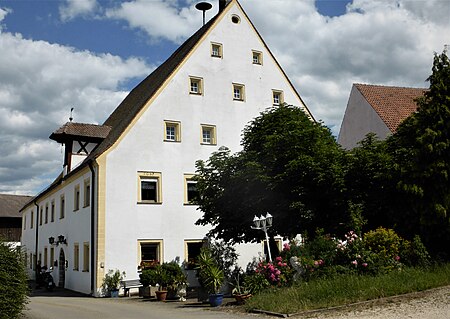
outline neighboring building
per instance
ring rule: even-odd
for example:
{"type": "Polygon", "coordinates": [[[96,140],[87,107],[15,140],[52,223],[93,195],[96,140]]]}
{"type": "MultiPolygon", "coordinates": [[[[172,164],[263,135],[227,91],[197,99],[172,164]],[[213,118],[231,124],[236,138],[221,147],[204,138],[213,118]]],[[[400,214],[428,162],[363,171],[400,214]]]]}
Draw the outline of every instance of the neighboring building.
{"type": "MultiPolygon", "coordinates": [[[[22,210],[26,223],[23,232],[22,242],[26,247],[31,275],[37,259],[44,265],[55,265],[54,278],[59,285],[77,291],[98,295],[104,276],[108,269],[119,269],[126,272],[128,279],[138,279],[138,266],[143,263],[178,260],[187,264],[195,258],[209,228],[194,224],[202,215],[190,201],[196,194],[194,177],[196,159],[206,159],[223,144],[233,151],[240,151],[241,133],[246,124],[268,107],[277,107],[285,102],[299,107],[312,117],[299,95],[250,21],[237,0],[219,2],[219,13],[177,49],[170,58],[132,90],[129,94],[102,125],[97,125],[68,122],[49,137],[65,146],[64,170],[54,183],[28,203],[22,210]]],[[[237,247],[244,265],[264,250],[261,244],[251,244],[237,247]]]]}
{"type": "Polygon", "coordinates": [[[344,148],[349,149],[353,148],[370,132],[375,133],[380,139],[384,139],[389,135],[395,132],[399,124],[417,109],[415,99],[422,96],[427,89],[423,88],[409,88],[384,86],[361,84],[353,84],[345,113],[339,134],[338,141],[344,148]]]}
{"type": "Polygon", "coordinates": [[[33,197],[29,196],[15,195],[6,194],[0,194],[0,239],[7,242],[16,243],[20,242],[22,227],[22,215],[19,210],[33,197]]]}

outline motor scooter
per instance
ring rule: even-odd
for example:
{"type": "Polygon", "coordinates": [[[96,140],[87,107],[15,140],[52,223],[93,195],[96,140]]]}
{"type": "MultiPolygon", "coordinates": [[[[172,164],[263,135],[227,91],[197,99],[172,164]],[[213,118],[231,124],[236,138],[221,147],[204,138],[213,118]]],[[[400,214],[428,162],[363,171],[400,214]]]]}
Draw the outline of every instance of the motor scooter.
{"type": "Polygon", "coordinates": [[[51,274],[53,270],[53,267],[51,267],[47,270],[48,269],[43,269],[41,275],[42,281],[48,291],[52,291],[55,287],[56,286],[54,282],[53,278],[51,274]]]}

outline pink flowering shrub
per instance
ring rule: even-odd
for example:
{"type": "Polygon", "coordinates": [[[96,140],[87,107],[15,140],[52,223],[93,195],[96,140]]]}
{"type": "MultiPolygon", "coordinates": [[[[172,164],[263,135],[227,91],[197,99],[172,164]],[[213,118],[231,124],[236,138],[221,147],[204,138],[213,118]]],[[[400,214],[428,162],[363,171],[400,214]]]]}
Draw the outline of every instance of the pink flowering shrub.
{"type": "Polygon", "coordinates": [[[281,256],[277,256],[274,262],[265,262],[261,261],[256,268],[255,272],[263,275],[268,281],[271,285],[276,286],[284,286],[290,283],[291,275],[291,268],[285,260],[281,256]]]}

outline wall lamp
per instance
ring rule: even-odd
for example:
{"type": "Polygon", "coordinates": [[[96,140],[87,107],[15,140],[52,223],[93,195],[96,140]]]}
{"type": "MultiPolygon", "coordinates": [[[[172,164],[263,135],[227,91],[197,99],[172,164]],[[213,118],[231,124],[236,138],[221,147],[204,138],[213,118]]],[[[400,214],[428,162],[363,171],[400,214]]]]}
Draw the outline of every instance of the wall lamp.
{"type": "Polygon", "coordinates": [[[59,235],[56,242],[55,243],[55,239],[54,237],[50,237],[48,238],[49,242],[50,245],[54,245],[58,246],[59,244],[63,244],[67,245],[67,241],[64,236],[65,235],[59,235]]]}

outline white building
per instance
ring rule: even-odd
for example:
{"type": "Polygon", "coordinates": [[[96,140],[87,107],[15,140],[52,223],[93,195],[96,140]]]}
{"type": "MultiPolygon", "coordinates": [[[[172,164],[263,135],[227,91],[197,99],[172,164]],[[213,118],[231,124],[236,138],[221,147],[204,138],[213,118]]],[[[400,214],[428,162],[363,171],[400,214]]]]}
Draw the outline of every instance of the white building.
{"type": "MultiPolygon", "coordinates": [[[[128,279],[138,279],[138,267],[142,261],[170,261],[175,259],[186,261],[196,253],[208,229],[194,224],[201,215],[196,206],[189,203],[190,197],[195,195],[195,184],[191,182],[196,160],[209,158],[210,154],[223,145],[234,151],[240,150],[241,132],[245,125],[265,109],[284,102],[298,106],[310,114],[297,92],[254,27],[237,0],[219,1],[219,13],[178,48],[167,61],[135,87],[102,125],[94,125],[68,122],[49,137],[66,146],[64,171],[46,190],[39,194],[22,209],[24,223],[22,239],[27,251],[31,275],[36,259],[44,265],[55,265],[54,276],[56,283],[68,289],[98,295],[103,278],[108,269],[119,269],[126,272],[128,279]]],[[[264,247],[255,244],[237,247],[244,265],[264,247]]]]}
{"type": "Polygon", "coordinates": [[[338,139],[338,143],[347,149],[352,149],[369,133],[375,133],[379,139],[384,139],[389,135],[395,132],[399,124],[415,111],[417,107],[415,99],[423,95],[426,89],[422,88],[411,88],[362,84],[353,84],[341,127],[338,139]]]}

